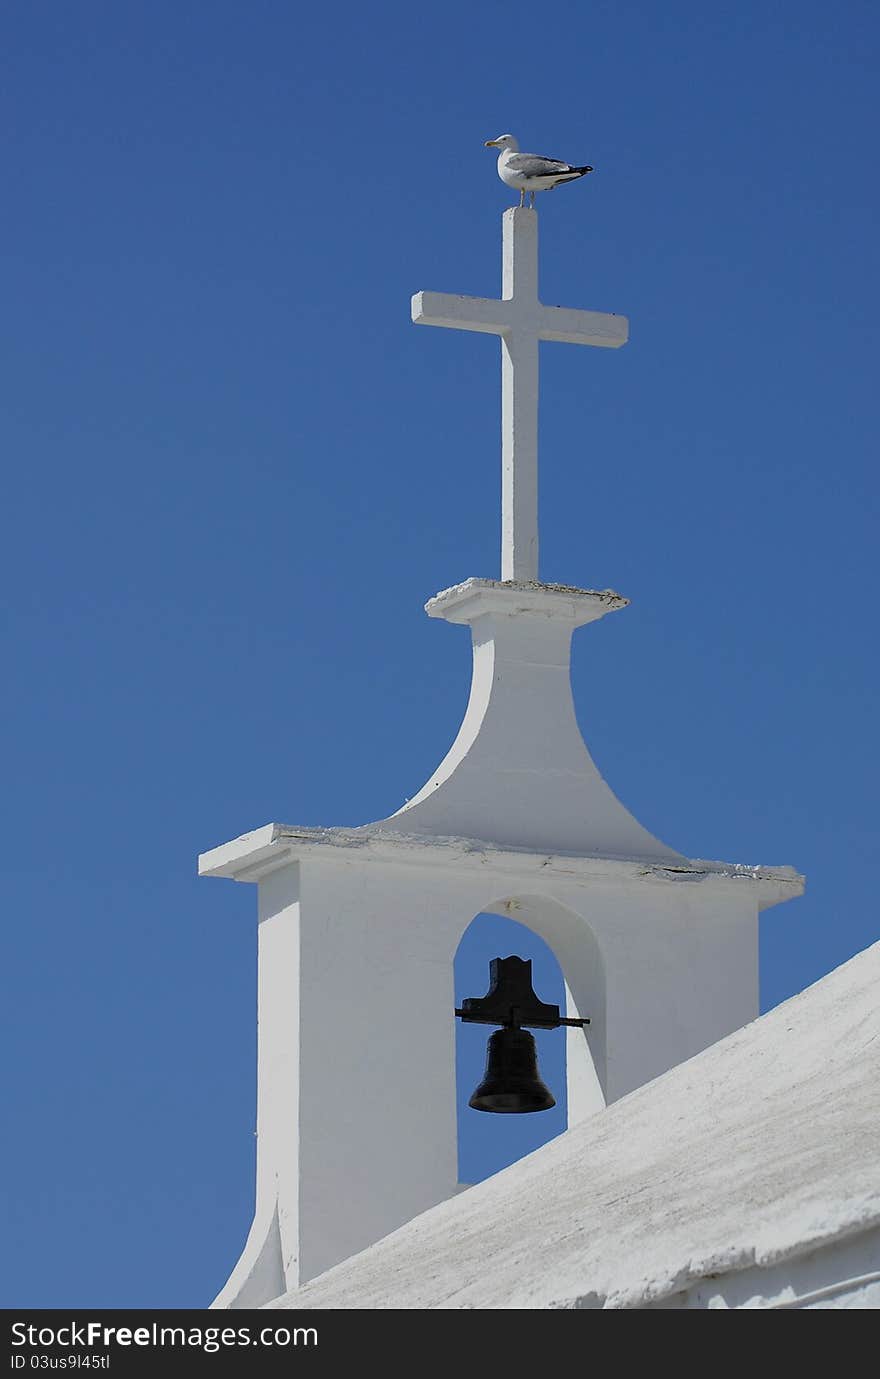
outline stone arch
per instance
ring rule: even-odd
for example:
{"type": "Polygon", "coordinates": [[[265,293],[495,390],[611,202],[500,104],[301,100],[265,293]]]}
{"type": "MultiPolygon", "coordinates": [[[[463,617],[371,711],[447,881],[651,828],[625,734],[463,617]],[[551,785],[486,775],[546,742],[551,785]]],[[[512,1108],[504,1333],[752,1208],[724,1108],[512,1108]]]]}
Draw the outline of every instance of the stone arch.
{"type": "Polygon", "coordinates": [[[545,941],[556,956],[566,983],[568,1016],[589,1018],[591,1023],[584,1030],[568,1029],[566,1035],[569,1127],[604,1107],[607,1101],[606,1032],[606,990],[604,963],[598,939],[587,918],[551,897],[525,893],[507,897],[484,907],[487,912],[505,915],[529,927],[545,941]]]}
{"type": "MultiPolygon", "coordinates": [[[[488,901],[461,929],[455,951],[458,957],[464,937],[487,915],[497,915],[523,926],[545,943],[558,964],[564,984],[564,1013],[570,1016],[588,1016],[591,1022],[585,1029],[569,1028],[555,1036],[565,1040],[565,1069],[567,1116],[561,1125],[557,1122],[549,1137],[603,1109],[606,1102],[605,974],[600,946],[593,929],[582,915],[551,897],[529,894],[516,894],[488,901]]],[[[528,1153],[549,1136],[539,1136],[537,1143],[523,1148],[521,1153],[528,1153]]],[[[481,995],[484,987],[464,994],[481,995]]],[[[548,995],[543,998],[556,1001],[557,995],[548,995]]]]}
{"type": "MultiPolygon", "coordinates": [[[[478,1113],[467,1106],[471,1094],[483,1077],[491,1026],[455,1021],[455,1090],[459,1181],[467,1184],[483,1180],[538,1149],[564,1131],[567,1125],[566,1031],[534,1030],[540,1076],[555,1098],[556,1105],[540,1114],[509,1116],[478,1113]]],[[[455,1001],[457,1007],[465,996],[481,996],[488,989],[490,959],[515,954],[532,960],[534,988],[542,1000],[563,1005],[565,1001],[564,978],[556,956],[538,933],[512,917],[482,910],[465,927],[454,959],[455,1001]]]]}

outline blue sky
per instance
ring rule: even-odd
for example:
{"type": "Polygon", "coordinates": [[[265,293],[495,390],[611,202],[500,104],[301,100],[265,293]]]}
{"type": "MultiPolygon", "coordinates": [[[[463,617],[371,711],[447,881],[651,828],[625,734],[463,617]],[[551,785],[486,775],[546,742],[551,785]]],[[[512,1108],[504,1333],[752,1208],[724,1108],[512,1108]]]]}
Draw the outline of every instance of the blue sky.
{"type": "MultiPolygon", "coordinates": [[[[546,346],[542,358],[542,577],[628,594],[632,607],[576,635],[572,672],[580,723],[601,770],[642,823],[689,856],[795,865],[809,875],[806,898],[768,912],[762,927],[762,1004],[774,1005],[878,938],[875,897],[877,726],[877,56],[880,16],[869,3],[669,3],[372,5],[58,3],[4,7],[2,421],[6,672],[2,681],[6,943],[4,979],[7,1237],[0,1294],[3,1306],[204,1306],[225,1278],[248,1228],[253,1191],[255,937],[253,888],[195,878],[195,854],[268,821],[355,825],[390,814],[423,783],[454,737],[470,681],[467,631],[427,620],[421,605],[441,587],[498,572],[498,342],[409,324],[409,296],[421,288],[493,295],[500,287],[500,214],[511,200],[482,141],[511,129],[526,147],[594,165],[596,174],[540,203],[544,300],[628,314],[632,341],[619,353],[546,346]]],[[[474,951],[472,991],[485,990],[485,954],[474,951]]]]}

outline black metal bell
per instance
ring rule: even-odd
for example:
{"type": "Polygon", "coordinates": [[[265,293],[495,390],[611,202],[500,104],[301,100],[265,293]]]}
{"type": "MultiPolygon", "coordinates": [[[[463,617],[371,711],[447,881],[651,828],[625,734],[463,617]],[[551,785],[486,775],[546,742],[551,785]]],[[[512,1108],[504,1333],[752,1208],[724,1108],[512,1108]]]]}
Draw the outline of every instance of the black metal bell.
{"type": "Polygon", "coordinates": [[[492,1034],[488,1042],[486,1067],[483,1080],[470,1098],[469,1106],[475,1110],[498,1113],[526,1113],[547,1110],[555,1105],[555,1098],[541,1080],[538,1072],[536,1046],[533,1036],[526,1029],[505,1027],[492,1034]]]}

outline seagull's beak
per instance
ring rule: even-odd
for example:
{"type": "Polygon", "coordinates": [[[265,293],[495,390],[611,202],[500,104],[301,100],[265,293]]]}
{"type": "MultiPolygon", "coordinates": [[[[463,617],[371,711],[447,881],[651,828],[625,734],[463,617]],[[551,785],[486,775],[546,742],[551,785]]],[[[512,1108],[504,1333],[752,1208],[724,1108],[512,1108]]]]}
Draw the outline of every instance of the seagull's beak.
{"type": "Polygon", "coordinates": [[[485,147],[498,147],[498,140],[491,140],[489,141],[485,141],[485,147]]]}

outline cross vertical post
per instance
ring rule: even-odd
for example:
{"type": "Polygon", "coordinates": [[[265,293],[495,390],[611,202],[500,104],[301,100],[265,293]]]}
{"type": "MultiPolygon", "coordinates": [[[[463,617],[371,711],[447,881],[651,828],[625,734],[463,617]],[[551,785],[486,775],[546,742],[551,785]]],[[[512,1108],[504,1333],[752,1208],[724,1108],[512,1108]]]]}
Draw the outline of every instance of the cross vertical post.
{"type": "Polygon", "coordinates": [[[539,552],[538,523],[538,420],[539,340],[537,331],[522,329],[523,317],[532,307],[532,316],[538,313],[538,237],[537,214],[529,209],[523,217],[518,215],[519,208],[510,208],[503,217],[502,299],[514,303],[519,327],[502,333],[501,410],[502,505],[501,556],[501,581],[537,581],[539,552]]]}
{"type": "Polygon", "coordinates": [[[503,215],[502,296],[500,300],[427,292],[416,293],[412,300],[412,319],[416,323],[495,334],[501,337],[502,367],[502,520],[501,581],[533,582],[538,580],[538,423],[539,341],[550,340],[611,348],[622,346],[628,338],[628,322],[624,316],[542,305],[538,293],[538,223],[535,209],[510,207],[503,215]]]}

